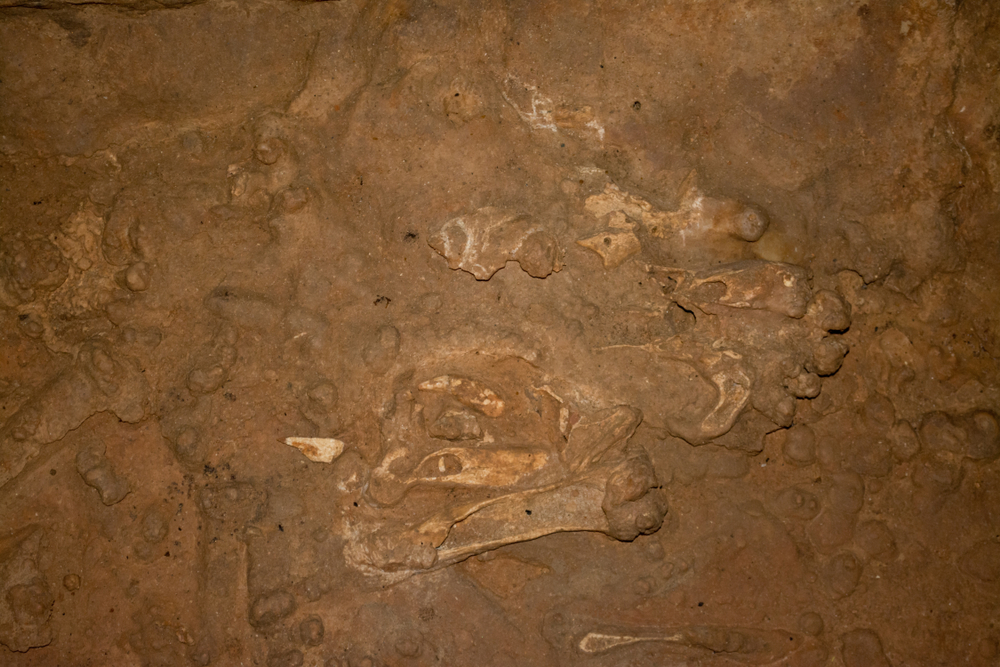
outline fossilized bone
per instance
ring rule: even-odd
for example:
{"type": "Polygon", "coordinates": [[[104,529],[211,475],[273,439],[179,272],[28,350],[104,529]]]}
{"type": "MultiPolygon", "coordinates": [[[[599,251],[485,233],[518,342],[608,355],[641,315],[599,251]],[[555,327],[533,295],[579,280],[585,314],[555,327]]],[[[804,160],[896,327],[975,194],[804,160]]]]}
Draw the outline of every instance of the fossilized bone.
{"type": "Polygon", "coordinates": [[[537,278],[543,278],[561,269],[559,244],[555,237],[536,221],[492,207],[484,207],[470,214],[452,219],[444,223],[428,240],[429,245],[447,260],[451,270],[461,269],[472,274],[479,280],[488,280],[510,260],[517,261],[523,270],[537,278]]]}
{"type": "MultiPolygon", "coordinates": [[[[443,568],[481,552],[559,532],[580,531],[601,532],[624,541],[659,529],[667,506],[646,451],[626,445],[641,420],[640,412],[623,405],[580,418],[569,431],[560,449],[538,444],[511,446],[483,440],[471,445],[441,447],[417,458],[410,452],[423,416],[421,406],[413,404],[408,412],[401,405],[385,431],[389,445],[381,463],[373,472],[367,494],[378,505],[394,507],[414,488],[462,489],[481,492],[478,496],[450,504],[425,516],[393,516],[390,510],[368,526],[353,526],[353,538],[345,549],[348,562],[365,572],[399,579],[418,571],[443,568]]],[[[503,403],[497,392],[476,381],[466,378],[445,377],[419,384],[424,391],[446,391],[485,416],[487,412],[500,416],[503,403]]],[[[564,415],[560,410],[560,423],[567,426],[564,415]]]]}
{"type": "Polygon", "coordinates": [[[348,561],[366,572],[408,572],[443,568],[476,554],[555,533],[580,531],[601,532],[625,541],[658,529],[666,512],[666,505],[647,457],[643,453],[615,466],[606,464],[589,469],[586,473],[546,487],[530,489],[476,502],[449,506],[430,517],[415,523],[388,525],[346,548],[348,561]]]}
{"type": "Polygon", "coordinates": [[[655,620],[650,623],[635,621],[630,624],[609,624],[590,615],[567,609],[550,611],[546,616],[542,631],[547,640],[557,649],[568,654],[572,652],[593,656],[625,651],[632,646],[645,643],[645,654],[659,646],[667,653],[674,655],[703,656],[716,656],[724,659],[723,664],[771,664],[792,657],[801,650],[807,651],[816,645],[797,633],[785,630],[717,625],[661,625],[655,620]]]}
{"type": "Polygon", "coordinates": [[[797,319],[805,316],[812,292],[808,284],[808,275],[805,269],[789,264],[759,260],[750,260],[730,264],[703,271],[692,271],[674,268],[650,267],[665,288],[672,289],[671,298],[681,305],[694,306],[706,312],[713,312],[717,306],[742,309],[765,310],[797,319]]]}
{"type": "Polygon", "coordinates": [[[599,233],[577,241],[577,244],[596,252],[601,258],[606,269],[616,268],[631,256],[641,251],[641,242],[634,232],[637,224],[630,222],[625,214],[619,210],[613,210],[607,216],[607,222],[608,228],[599,233]]]}
{"type": "MultiPolygon", "coordinates": [[[[699,189],[697,175],[693,171],[681,182],[679,207],[674,211],[662,211],[653,206],[650,202],[620,189],[612,183],[607,184],[603,192],[588,197],[585,203],[586,210],[598,218],[610,214],[619,213],[641,224],[649,236],[656,238],[676,238],[683,242],[690,238],[725,235],[748,242],[755,242],[765,233],[769,222],[765,214],[757,208],[734,199],[709,197],[699,189]]],[[[613,223],[611,227],[621,227],[613,223]]]]}
{"type": "MultiPolygon", "coordinates": [[[[728,432],[748,406],[751,395],[752,380],[744,368],[745,360],[736,352],[725,347],[705,350],[702,346],[692,345],[678,336],[657,340],[639,347],[677,374],[684,373],[714,388],[716,392],[714,402],[704,410],[672,410],[664,417],[666,428],[673,434],[692,444],[703,444],[728,432]]],[[[637,347],[626,345],[600,347],[597,351],[612,351],[618,348],[637,347]]]]}
{"type": "MultiPolygon", "coordinates": [[[[488,432],[478,444],[449,446],[433,449],[427,454],[420,454],[414,444],[423,438],[423,406],[411,400],[408,405],[398,407],[396,416],[385,424],[386,451],[380,464],[373,470],[368,492],[371,499],[381,506],[394,505],[414,486],[503,488],[513,490],[517,487],[543,488],[559,483],[597,460],[608,449],[623,444],[633,433],[641,420],[640,412],[624,406],[600,412],[577,423],[569,433],[562,451],[557,451],[546,445],[535,443],[496,445],[488,432]]],[[[418,385],[425,391],[447,391],[484,417],[502,416],[504,403],[493,390],[472,379],[444,376],[418,385]]]]}
{"type": "Polygon", "coordinates": [[[642,628],[628,630],[604,629],[588,632],[578,640],[577,649],[584,654],[599,654],[639,643],[654,643],[721,654],[735,661],[753,664],[767,664],[780,659],[802,646],[802,637],[782,630],[768,630],[711,626],[687,626],[685,627],[656,629],[642,628]]]}
{"type": "MultiPolygon", "coordinates": [[[[688,338],[707,342],[732,359],[721,358],[718,371],[696,354],[689,355],[690,361],[706,379],[711,378],[719,393],[719,410],[712,411],[728,417],[713,424],[721,429],[716,435],[725,433],[742,410],[726,412],[726,406],[751,405],[778,426],[789,426],[795,411],[795,398],[814,398],[821,390],[821,376],[832,375],[839,367],[848,348],[839,335],[850,326],[850,308],[839,295],[828,290],[812,291],[806,269],[785,263],[755,260],[737,262],[702,271],[649,266],[650,271],[663,286],[667,297],[682,308],[696,315],[696,327],[688,338]]],[[[688,434],[698,436],[698,429],[682,432],[669,425],[674,433],[695,444],[688,434]]],[[[706,423],[702,433],[708,434],[712,425],[706,423]]]]}

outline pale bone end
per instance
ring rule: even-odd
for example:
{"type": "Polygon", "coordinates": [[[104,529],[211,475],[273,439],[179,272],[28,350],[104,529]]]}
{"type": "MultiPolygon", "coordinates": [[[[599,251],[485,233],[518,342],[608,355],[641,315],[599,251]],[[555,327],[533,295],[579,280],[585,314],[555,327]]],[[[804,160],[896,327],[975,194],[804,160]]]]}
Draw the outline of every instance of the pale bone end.
{"type": "Polygon", "coordinates": [[[330,463],[342,454],[346,444],[339,440],[331,438],[289,437],[284,440],[285,444],[298,449],[309,459],[315,462],[330,463]]]}

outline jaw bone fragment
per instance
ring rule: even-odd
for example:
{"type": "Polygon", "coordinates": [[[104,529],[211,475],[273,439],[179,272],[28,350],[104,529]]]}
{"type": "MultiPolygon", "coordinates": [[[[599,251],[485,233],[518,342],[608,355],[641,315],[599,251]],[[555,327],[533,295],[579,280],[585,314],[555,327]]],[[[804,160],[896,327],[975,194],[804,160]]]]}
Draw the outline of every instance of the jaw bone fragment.
{"type": "Polygon", "coordinates": [[[694,306],[705,312],[713,312],[714,306],[769,311],[799,320],[805,315],[812,295],[808,282],[808,272],[804,269],[790,264],[757,260],[750,260],[733,263],[709,270],[696,272],[683,269],[653,267],[652,271],[665,288],[674,288],[670,298],[684,307],[694,306]]]}
{"type": "Polygon", "coordinates": [[[559,244],[555,237],[540,225],[528,219],[491,207],[484,207],[471,214],[448,220],[428,241],[429,245],[447,260],[451,269],[461,269],[473,275],[479,280],[488,280],[510,260],[517,261],[521,268],[533,277],[543,278],[561,269],[559,244]]]}
{"type": "Polygon", "coordinates": [[[660,528],[667,509],[650,463],[644,453],[615,466],[606,464],[589,469],[586,474],[549,486],[511,493],[477,502],[453,505],[416,524],[389,524],[354,543],[345,550],[349,561],[361,570],[374,574],[381,572],[404,572],[412,574],[419,570],[438,569],[452,565],[471,556],[511,544],[535,539],[555,533],[580,531],[601,532],[627,542],[642,534],[649,534],[660,528]]]}
{"type": "MultiPolygon", "coordinates": [[[[454,503],[428,515],[384,520],[352,541],[345,550],[349,562],[366,573],[403,578],[418,571],[446,567],[479,553],[558,532],[577,531],[601,532],[626,541],[658,530],[666,513],[666,503],[646,453],[640,449],[627,449],[626,444],[641,420],[641,413],[622,405],[581,419],[572,429],[561,452],[541,445],[507,446],[483,444],[442,448],[423,457],[406,472],[397,470],[408,455],[399,447],[389,450],[372,476],[367,494],[378,503],[398,503],[412,487],[460,487],[479,493],[480,497],[454,503]]],[[[397,429],[396,433],[413,435],[409,427],[397,429]]]]}
{"type": "MultiPolygon", "coordinates": [[[[818,396],[824,377],[837,372],[848,349],[840,335],[850,327],[850,308],[837,293],[827,290],[811,291],[807,270],[793,265],[766,261],[741,261],[703,271],[650,266],[650,271],[665,289],[666,297],[688,312],[697,313],[695,326],[688,338],[702,344],[686,348],[677,336],[652,346],[659,355],[688,363],[716,388],[720,400],[714,419],[719,424],[732,426],[742,410],[728,410],[740,403],[752,403],[753,409],[778,426],[787,427],[792,423],[797,398],[818,396]],[[719,355],[702,354],[707,342],[719,355]]],[[[668,423],[672,431],[695,445],[699,443],[668,423]]],[[[681,423],[691,421],[687,415],[678,416],[681,423]]],[[[728,430],[728,426],[714,435],[721,436],[728,430]]],[[[699,413],[707,410],[703,401],[699,413]]]]}
{"type": "Polygon", "coordinates": [[[691,371],[706,380],[714,387],[716,394],[715,402],[705,411],[689,412],[683,410],[665,415],[665,426],[669,432],[693,445],[705,444],[729,432],[750,403],[752,382],[749,376],[736,365],[719,364],[718,367],[710,368],[707,373],[692,366],[691,371]]]}

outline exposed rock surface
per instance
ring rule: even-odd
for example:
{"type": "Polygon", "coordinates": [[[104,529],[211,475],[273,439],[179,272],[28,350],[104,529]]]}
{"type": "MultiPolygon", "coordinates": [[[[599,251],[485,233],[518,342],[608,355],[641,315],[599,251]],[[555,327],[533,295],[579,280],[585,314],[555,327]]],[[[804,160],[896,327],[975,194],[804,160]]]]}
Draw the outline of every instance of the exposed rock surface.
{"type": "Polygon", "coordinates": [[[526,665],[995,665],[1000,651],[996,612],[1000,597],[1000,87],[1000,6],[969,0],[645,3],[528,1],[310,0],[0,0],[0,665],[526,665]]]}

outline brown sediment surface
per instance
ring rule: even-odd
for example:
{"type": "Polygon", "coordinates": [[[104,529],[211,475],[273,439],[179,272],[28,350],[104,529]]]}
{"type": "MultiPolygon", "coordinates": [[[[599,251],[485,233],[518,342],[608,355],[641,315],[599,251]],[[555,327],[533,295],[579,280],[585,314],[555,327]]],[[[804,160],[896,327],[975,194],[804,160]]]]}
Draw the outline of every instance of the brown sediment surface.
{"type": "Polygon", "coordinates": [[[1000,292],[1000,6],[967,0],[682,3],[222,0],[0,0],[0,665],[526,666],[735,665],[996,665],[1000,655],[1000,375],[997,368],[1000,292]]]}

